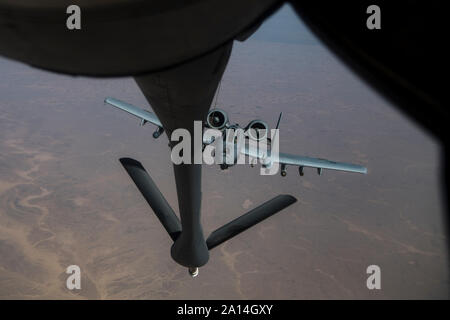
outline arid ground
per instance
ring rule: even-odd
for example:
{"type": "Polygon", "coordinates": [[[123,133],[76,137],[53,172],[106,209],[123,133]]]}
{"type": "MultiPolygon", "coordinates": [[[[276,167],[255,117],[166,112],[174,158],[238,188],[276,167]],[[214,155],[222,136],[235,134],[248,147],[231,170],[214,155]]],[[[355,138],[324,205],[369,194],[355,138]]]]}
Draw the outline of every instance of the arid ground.
{"type": "Polygon", "coordinates": [[[132,78],[98,79],[68,76],[45,72],[1,58],[0,66],[0,299],[167,299],[311,299],[371,299],[448,298],[449,289],[447,248],[440,191],[440,148],[436,143],[345,67],[307,31],[286,6],[248,41],[236,44],[221,85],[217,106],[227,111],[231,120],[243,125],[254,118],[262,118],[274,127],[279,111],[283,112],[280,136],[281,151],[363,164],[368,167],[368,175],[326,171],[319,177],[314,170],[305,169],[305,176],[300,178],[295,167],[289,167],[287,177],[259,175],[259,169],[240,165],[223,172],[216,166],[203,166],[203,222],[206,235],[216,228],[277,194],[293,194],[299,201],[286,210],[211,251],[210,260],[195,280],[170,258],[170,239],[118,161],[120,157],[132,157],[142,162],[173,207],[177,209],[175,186],[166,135],[154,141],[151,125],[140,127],[137,119],[103,104],[103,98],[111,96],[151,110],[132,78]],[[74,264],[81,267],[81,290],[66,289],[66,267],[74,264]],[[381,290],[368,290],[366,268],[373,263],[381,268],[381,290]]]}

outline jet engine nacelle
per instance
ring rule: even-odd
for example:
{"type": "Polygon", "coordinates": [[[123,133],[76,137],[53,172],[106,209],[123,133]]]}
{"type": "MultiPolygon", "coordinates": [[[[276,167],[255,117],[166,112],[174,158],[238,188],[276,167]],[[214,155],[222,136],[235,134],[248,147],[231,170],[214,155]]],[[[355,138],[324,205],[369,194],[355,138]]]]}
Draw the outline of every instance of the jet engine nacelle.
{"type": "Polygon", "coordinates": [[[213,109],[208,112],[206,119],[206,122],[207,126],[213,129],[221,130],[225,128],[228,123],[228,117],[226,112],[220,109],[213,109]]]}
{"type": "Polygon", "coordinates": [[[268,131],[268,127],[267,123],[261,120],[253,120],[246,126],[245,131],[252,140],[259,141],[265,139],[267,136],[268,131]]]}

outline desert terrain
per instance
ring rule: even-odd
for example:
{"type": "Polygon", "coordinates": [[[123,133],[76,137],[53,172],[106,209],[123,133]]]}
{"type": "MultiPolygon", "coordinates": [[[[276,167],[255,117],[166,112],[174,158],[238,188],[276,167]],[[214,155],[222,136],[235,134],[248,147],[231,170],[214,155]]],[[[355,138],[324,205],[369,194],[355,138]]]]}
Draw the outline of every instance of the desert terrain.
{"type": "Polygon", "coordinates": [[[119,157],[132,157],[142,162],[172,206],[178,211],[173,175],[166,135],[154,141],[151,126],[139,127],[139,120],[102,103],[109,96],[152,110],[132,78],[100,79],[59,75],[0,58],[0,299],[413,299],[448,298],[449,283],[447,249],[440,190],[440,149],[438,144],[418,128],[351,72],[310,33],[288,7],[284,7],[248,41],[236,44],[222,81],[217,106],[227,111],[231,121],[244,125],[252,119],[260,118],[275,126],[279,111],[283,112],[280,134],[280,151],[367,165],[368,175],[326,171],[319,177],[314,170],[305,169],[305,176],[300,178],[296,168],[288,167],[288,177],[259,175],[259,169],[239,165],[223,172],[216,166],[204,166],[202,216],[205,234],[278,194],[291,194],[299,200],[294,205],[211,251],[210,260],[195,280],[170,258],[170,239],[118,161],[119,157]],[[74,264],[81,267],[81,290],[67,290],[65,268],[74,264]],[[366,268],[373,263],[381,268],[381,290],[368,290],[366,268]]]}

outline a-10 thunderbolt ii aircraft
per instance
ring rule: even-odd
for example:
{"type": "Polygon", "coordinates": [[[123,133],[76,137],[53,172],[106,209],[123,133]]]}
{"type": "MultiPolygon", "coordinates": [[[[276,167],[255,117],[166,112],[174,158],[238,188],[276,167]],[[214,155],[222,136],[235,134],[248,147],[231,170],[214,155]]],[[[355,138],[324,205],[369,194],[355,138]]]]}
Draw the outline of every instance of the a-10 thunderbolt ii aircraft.
{"type": "MultiPolygon", "coordinates": [[[[304,176],[304,167],[316,168],[319,175],[326,169],[367,174],[367,168],[354,164],[337,162],[321,159],[276,152],[272,148],[272,140],[278,132],[277,130],[272,137],[268,137],[269,129],[265,121],[255,119],[251,121],[243,129],[237,124],[230,123],[227,113],[223,110],[214,108],[209,111],[202,125],[202,151],[206,146],[219,142],[215,147],[223,149],[218,158],[221,170],[223,170],[238,163],[239,156],[247,156],[252,166],[259,161],[263,168],[271,168],[274,163],[279,163],[281,176],[286,176],[286,165],[298,166],[300,176],[304,176]],[[240,141],[235,134],[229,135],[226,129],[232,129],[235,133],[239,128],[245,135],[244,141],[240,141]],[[220,136],[203,136],[203,130],[212,129],[218,131],[220,136]],[[231,159],[229,150],[235,150],[231,154],[231,159]],[[252,141],[256,143],[248,143],[252,141]]],[[[134,159],[122,158],[121,162],[173,240],[176,241],[181,232],[181,226],[178,218],[141,164],[134,159]]],[[[213,248],[266,218],[280,211],[295,202],[295,198],[289,195],[280,195],[216,230],[208,237],[205,243],[208,250],[213,248]]],[[[152,136],[156,139],[164,132],[164,128],[157,116],[153,113],[117,99],[111,97],[104,99],[106,103],[136,116],[140,121],[141,126],[150,123],[157,127],[152,136]]],[[[188,226],[193,229],[189,231],[183,229],[183,232],[196,233],[201,232],[200,220],[196,219],[194,223],[188,226]]],[[[183,241],[194,242],[203,239],[203,235],[188,237],[183,241]]],[[[194,277],[198,275],[198,266],[189,267],[189,274],[194,277]]],[[[187,247],[194,251],[202,246],[191,245],[187,247]]],[[[275,129],[279,128],[281,117],[281,112],[275,129]]]]}
{"type": "MultiPolygon", "coordinates": [[[[250,121],[243,129],[237,124],[231,124],[227,113],[223,110],[214,108],[209,111],[204,122],[206,128],[214,129],[219,131],[223,142],[220,144],[223,149],[222,155],[225,157],[219,167],[223,170],[237,163],[239,154],[250,157],[252,166],[258,159],[262,163],[263,167],[270,167],[274,162],[278,162],[281,166],[280,174],[284,177],[287,174],[286,169],[286,165],[293,165],[298,167],[300,176],[304,176],[304,168],[309,167],[317,169],[318,174],[321,175],[323,169],[327,169],[360,173],[367,173],[367,169],[363,166],[348,163],[336,162],[318,158],[313,158],[278,152],[272,155],[270,151],[271,143],[271,138],[267,137],[269,130],[267,123],[265,121],[257,119],[250,121]],[[231,143],[227,139],[226,129],[230,129],[234,130],[241,129],[245,134],[246,139],[257,141],[257,144],[250,145],[243,143],[237,148],[237,139],[231,139],[231,143]],[[239,151],[232,154],[233,158],[227,157],[230,149],[239,151]],[[265,149],[261,145],[263,140],[268,140],[269,144],[265,149]]],[[[141,127],[149,122],[157,127],[152,136],[156,139],[164,132],[163,126],[155,114],[148,111],[114,98],[106,98],[104,102],[129,113],[139,118],[141,127]]],[[[216,140],[211,138],[202,138],[203,148],[207,145],[213,144],[216,140]]],[[[276,129],[278,129],[282,114],[280,113],[277,124],[276,129]]]]}

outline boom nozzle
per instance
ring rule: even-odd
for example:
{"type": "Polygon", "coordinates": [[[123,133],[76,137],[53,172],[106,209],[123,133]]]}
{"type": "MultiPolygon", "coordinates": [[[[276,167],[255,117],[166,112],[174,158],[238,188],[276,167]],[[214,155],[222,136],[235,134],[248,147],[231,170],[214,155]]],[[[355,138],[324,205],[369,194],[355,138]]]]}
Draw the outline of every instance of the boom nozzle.
{"type": "Polygon", "coordinates": [[[192,267],[188,268],[189,275],[194,278],[198,276],[199,272],[199,268],[197,267],[193,267],[191,268],[192,267]]]}

